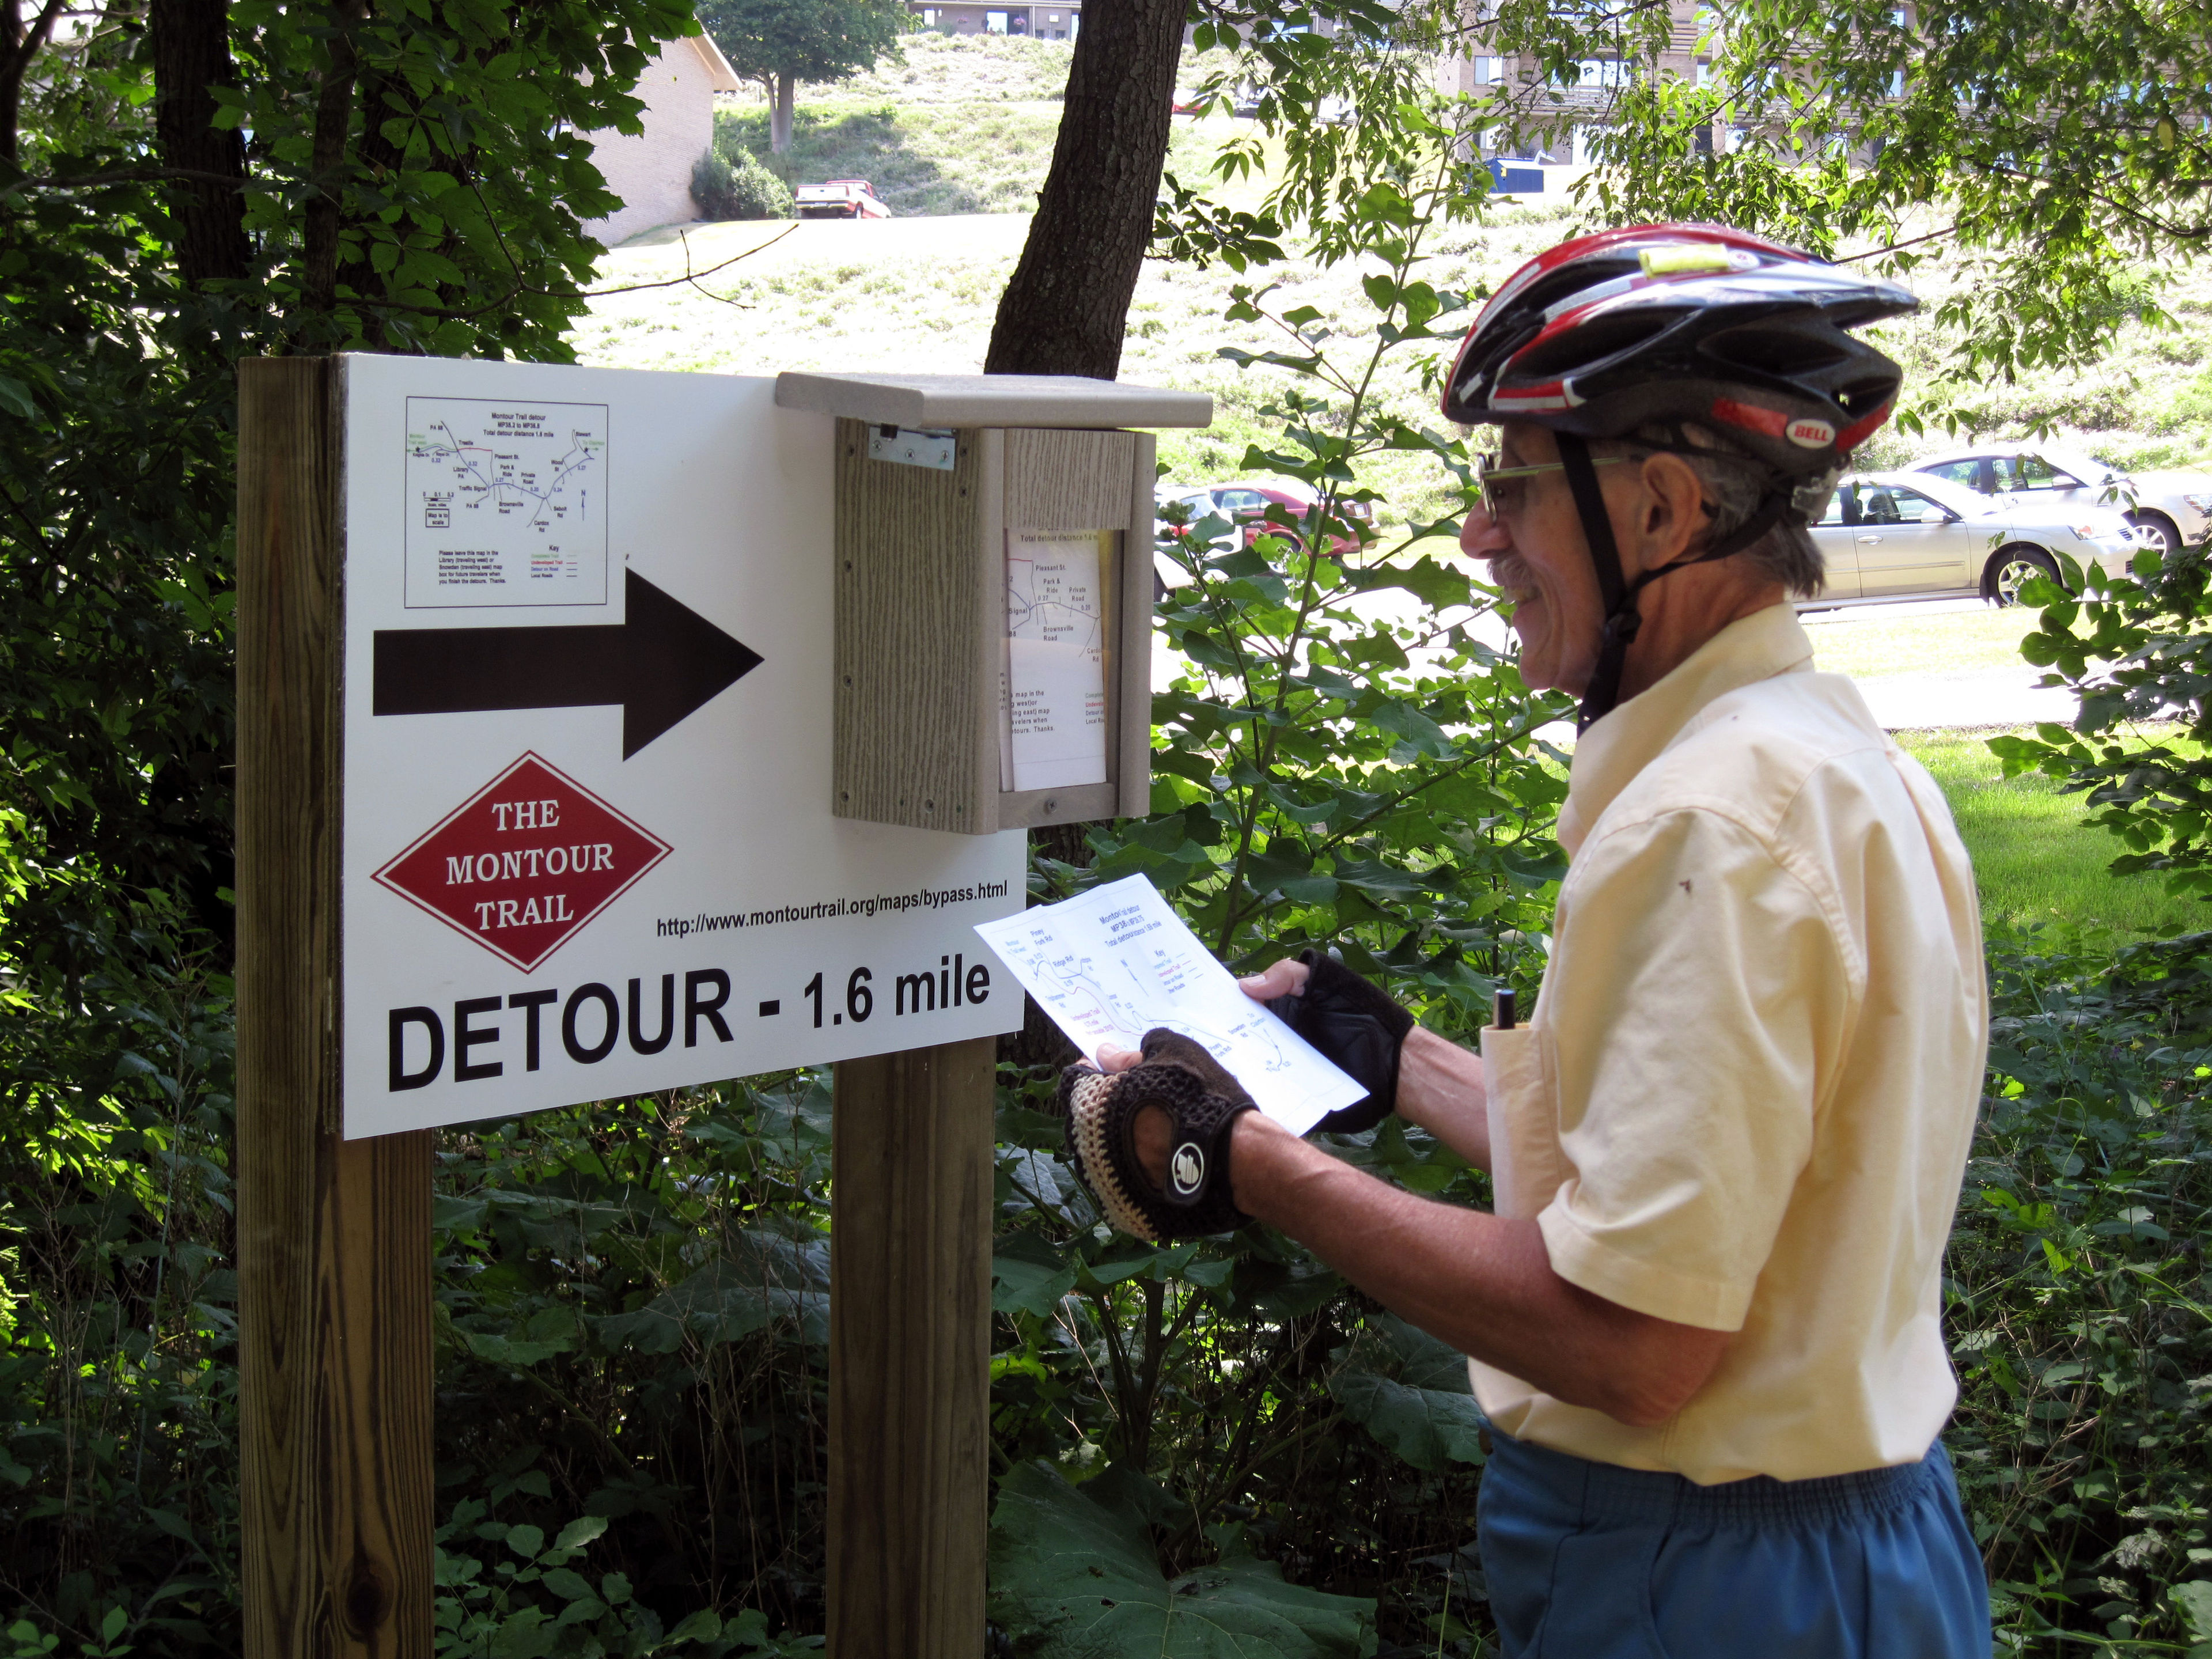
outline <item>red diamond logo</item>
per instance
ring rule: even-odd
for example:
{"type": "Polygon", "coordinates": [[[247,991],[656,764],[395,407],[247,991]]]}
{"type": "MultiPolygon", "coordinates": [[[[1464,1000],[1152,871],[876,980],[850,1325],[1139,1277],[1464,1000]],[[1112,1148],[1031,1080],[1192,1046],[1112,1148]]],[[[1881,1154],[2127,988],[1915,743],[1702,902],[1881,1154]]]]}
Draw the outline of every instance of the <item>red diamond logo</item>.
{"type": "Polygon", "coordinates": [[[532,970],[670,853],[671,847],[528,751],[522,757],[375,874],[375,879],[526,972],[532,970]]]}

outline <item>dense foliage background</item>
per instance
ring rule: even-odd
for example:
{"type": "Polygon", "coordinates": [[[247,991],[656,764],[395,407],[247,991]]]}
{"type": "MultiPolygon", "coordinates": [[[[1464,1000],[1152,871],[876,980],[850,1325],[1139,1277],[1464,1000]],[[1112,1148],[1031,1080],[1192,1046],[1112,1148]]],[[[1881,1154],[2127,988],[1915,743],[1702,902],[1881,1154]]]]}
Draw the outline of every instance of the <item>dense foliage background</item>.
{"type": "MultiPolygon", "coordinates": [[[[159,56],[138,13],[121,9],[27,94],[15,159],[0,166],[0,1629],[14,1655],[236,1651],[235,1299],[229,1252],[230,989],[227,971],[231,368],[246,352],[346,347],[561,358],[595,250],[579,226],[608,204],[576,132],[630,119],[645,47],[690,25],[678,3],[377,8],[215,6],[226,58],[210,130],[236,136],[226,195],[165,149],[159,56]]],[[[1236,963],[1322,940],[1462,1036],[1497,982],[1534,988],[1559,858],[1550,835],[1565,769],[1540,732],[1562,712],[1468,631],[1492,597],[1448,558],[1449,517],[1385,544],[1355,511],[1378,459],[1419,454],[1462,489],[1463,446],[1381,412],[1370,395],[1387,354],[1433,359],[1470,301],[1424,277],[1431,228],[1483,210],[1462,125],[1548,120],[1547,110],[1437,101],[1382,36],[1382,15],[1346,5],[1345,36],[1266,30],[1253,58],[1285,183],[1263,210],[1228,212],[1178,179],[1161,211],[1159,251],[1246,272],[1230,320],[1276,330],[1277,349],[1236,359],[1270,388],[1249,465],[1307,481],[1322,501],[1304,521],[1172,526],[1162,546],[1181,570],[1159,619],[1189,667],[1159,701],[1155,811],[1035,861],[1038,896],[1141,870],[1236,963]],[[1265,270],[1292,233],[1360,270],[1372,316],[1342,337],[1269,293],[1265,270]],[[1325,96],[1373,118],[1322,120],[1325,96]]],[[[441,1134],[436,1208],[441,1645],[453,1654],[799,1651],[820,1627],[830,1105],[824,1077],[805,1073],[581,1108],[441,1134]]],[[[1459,1361],[1265,1229],[1159,1251],[1106,1232],[1059,1158],[1048,1066],[1001,1067],[994,1341],[993,1638],[1000,1651],[1211,1655],[1243,1639],[1288,1656],[1479,1652],[1487,1628],[1471,1513],[1485,1449],[1459,1361]]],[[[2041,933],[1992,939],[1996,1024],[1986,1109],[1946,1281],[1964,1396],[1952,1441],[2010,1653],[2212,1651],[2212,1353],[2203,1239],[2212,1194],[2212,936],[2132,945],[2041,933]]],[[[1742,160],[1644,175],[1745,221],[1845,236],[1941,200],[1979,154],[1948,93],[1859,173],[1783,169],[1796,127],[1742,160]]],[[[2021,245],[2070,282],[2166,165],[2183,198],[2202,132],[2169,100],[2096,176],[1998,177],[1968,204],[1994,224],[2008,190],[2081,203],[2084,230],[2021,245]]],[[[2202,578],[2183,564],[2084,616],[2140,711],[2191,708],[2202,578]]],[[[2202,836],[2146,830],[2195,779],[2179,763],[2153,776],[2057,732],[2021,761],[2079,768],[2143,854],[2191,870],[2202,836]]],[[[1486,1183],[1441,1146],[1394,1122],[1336,1150],[1419,1192],[1482,1203],[1486,1183]]],[[[1637,27],[1635,8],[1514,16],[1571,62],[1595,31],[1637,27]]],[[[2035,106],[2092,107],[2125,67],[2097,46],[2087,79],[2035,106]]],[[[1978,364],[2008,350],[1997,310],[1962,318],[1978,364]]],[[[1672,104],[1627,115],[1652,145],[1689,142],[1672,104]]],[[[1886,5],[1819,34],[1833,54],[1887,28],[1886,5]]],[[[1743,73],[1782,52],[1753,10],[1743,73]]],[[[2087,674],[2057,638],[2076,617],[2053,607],[2045,659],[2087,674]]],[[[2059,357],[2087,349],[2070,324],[2040,336],[2059,357]]],[[[1438,30],[1452,20],[1410,8],[1398,27],[1438,30]]]]}

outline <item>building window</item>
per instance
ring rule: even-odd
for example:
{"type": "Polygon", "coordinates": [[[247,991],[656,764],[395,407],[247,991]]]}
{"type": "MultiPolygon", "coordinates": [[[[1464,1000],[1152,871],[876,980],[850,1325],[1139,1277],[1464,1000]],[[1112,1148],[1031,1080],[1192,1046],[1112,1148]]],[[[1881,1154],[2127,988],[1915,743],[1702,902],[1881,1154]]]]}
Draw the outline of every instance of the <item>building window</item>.
{"type": "Polygon", "coordinates": [[[1479,56],[1473,59],[1474,83],[1478,86],[1501,85],[1505,80],[1505,58],[1496,56],[1479,56]]]}
{"type": "Polygon", "coordinates": [[[986,10],[984,16],[986,32],[1004,36],[1009,33],[1009,13],[1004,10],[986,10]]]}

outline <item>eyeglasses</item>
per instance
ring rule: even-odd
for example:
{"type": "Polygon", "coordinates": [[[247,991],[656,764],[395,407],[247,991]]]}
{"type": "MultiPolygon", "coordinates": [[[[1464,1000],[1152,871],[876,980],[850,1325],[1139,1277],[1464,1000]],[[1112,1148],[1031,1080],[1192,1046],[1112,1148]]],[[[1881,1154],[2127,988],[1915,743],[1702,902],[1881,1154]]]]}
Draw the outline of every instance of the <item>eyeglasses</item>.
{"type": "MultiPolygon", "coordinates": [[[[1499,465],[1500,456],[1492,453],[1477,457],[1476,483],[1486,511],[1493,520],[1510,514],[1517,515],[1525,506],[1525,480],[1537,475],[1565,470],[1565,462],[1504,467],[1499,465]]],[[[1592,457],[1593,466],[1619,464],[1642,458],[1624,456],[1592,457]]]]}

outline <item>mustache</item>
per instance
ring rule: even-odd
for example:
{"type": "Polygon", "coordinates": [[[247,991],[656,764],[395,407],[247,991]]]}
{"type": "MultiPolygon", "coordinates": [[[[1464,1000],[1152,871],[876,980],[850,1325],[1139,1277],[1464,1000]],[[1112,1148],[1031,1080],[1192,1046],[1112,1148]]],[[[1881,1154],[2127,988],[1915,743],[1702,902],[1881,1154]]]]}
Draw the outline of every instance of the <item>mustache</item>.
{"type": "Polygon", "coordinates": [[[1491,559],[1491,574],[1492,585],[1500,588],[1526,590],[1534,586],[1530,568],[1524,558],[1517,553],[1509,553],[1491,559]]]}

